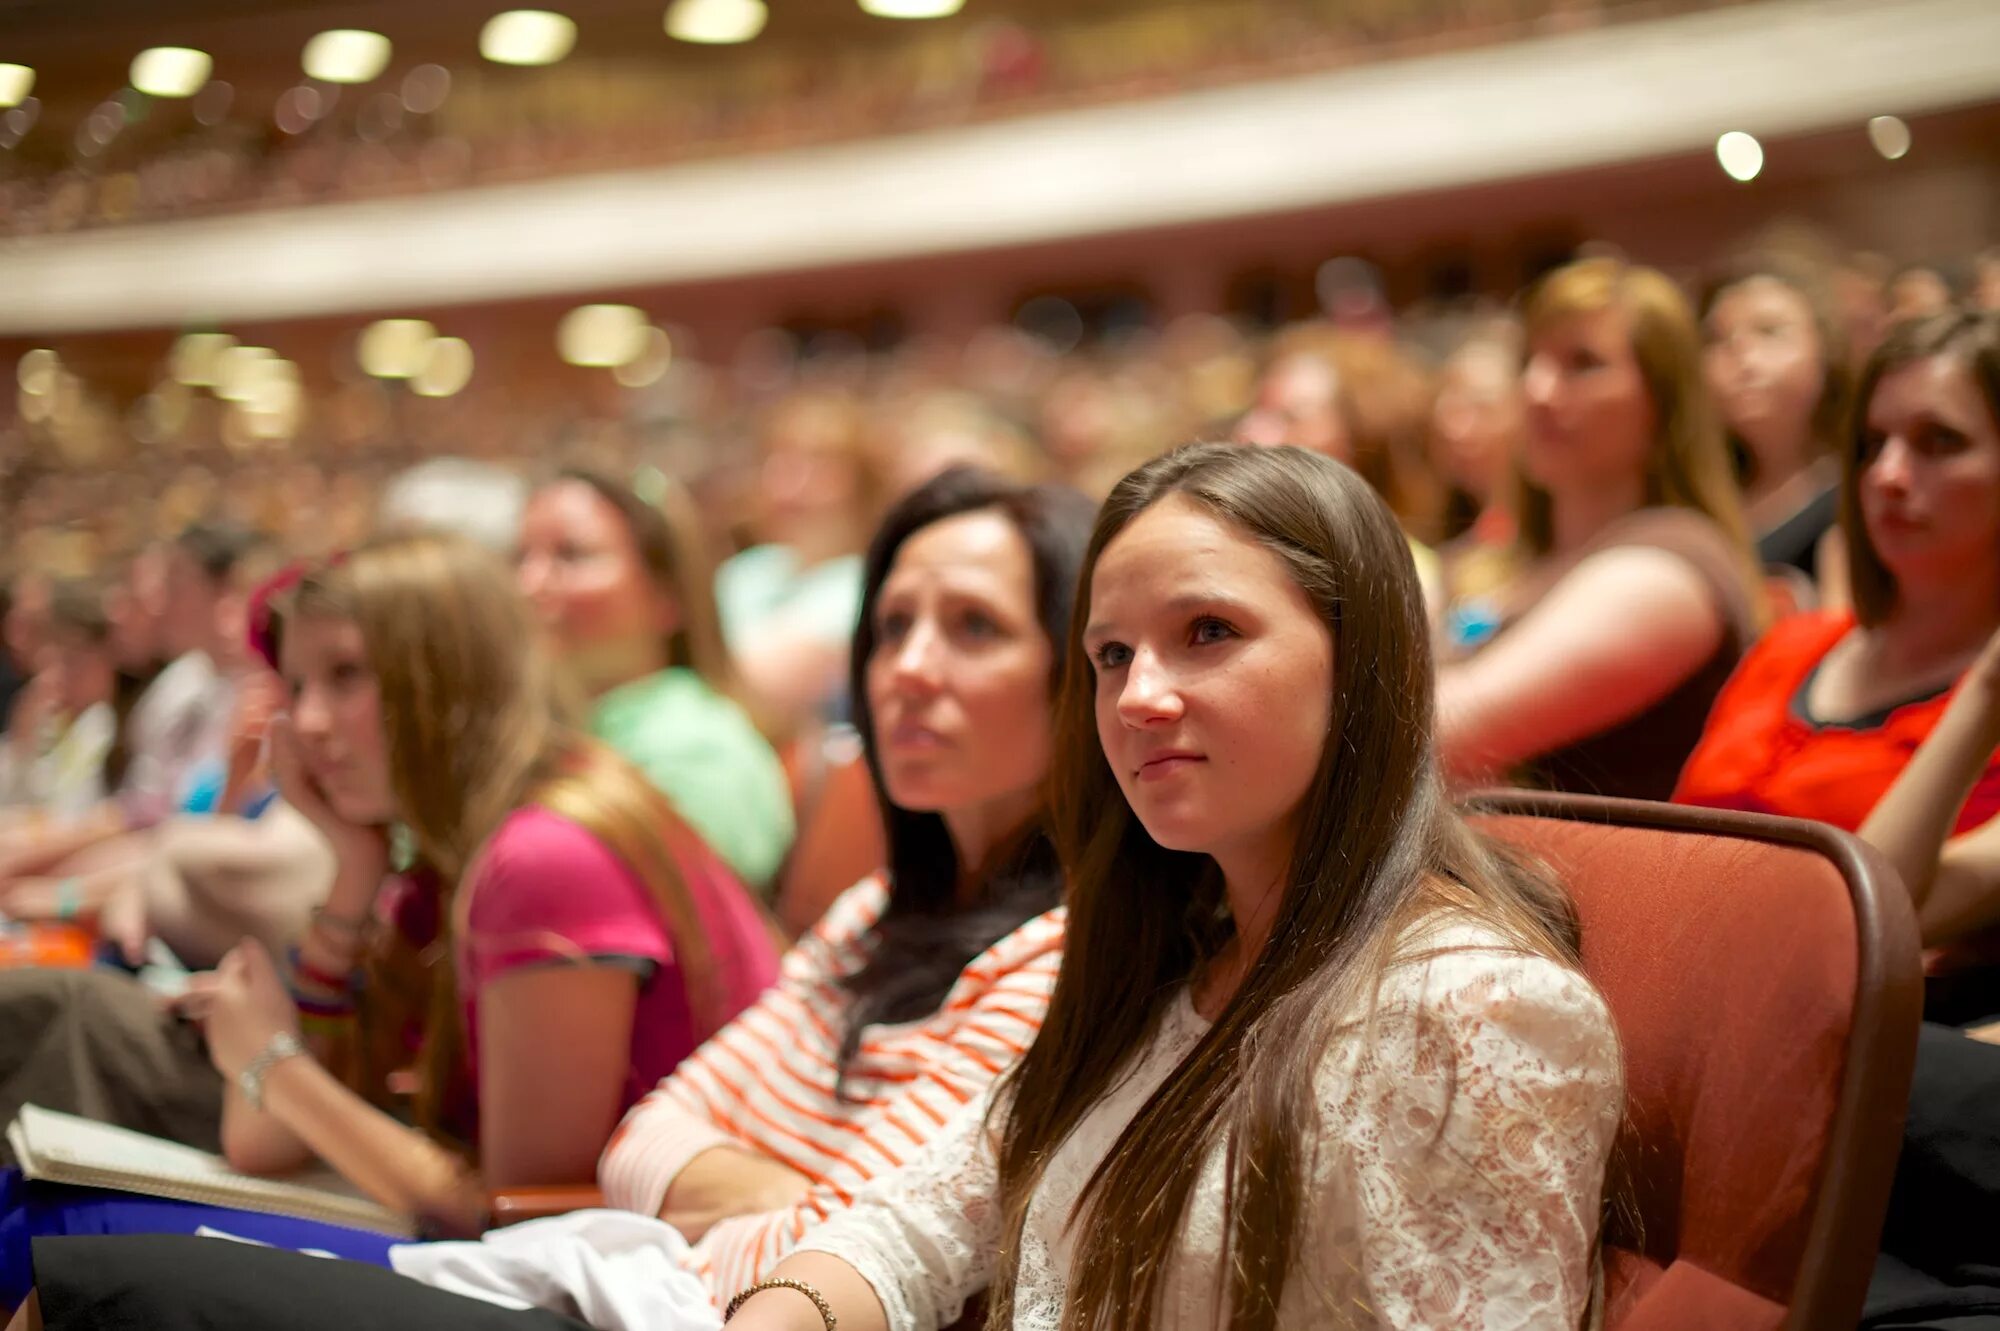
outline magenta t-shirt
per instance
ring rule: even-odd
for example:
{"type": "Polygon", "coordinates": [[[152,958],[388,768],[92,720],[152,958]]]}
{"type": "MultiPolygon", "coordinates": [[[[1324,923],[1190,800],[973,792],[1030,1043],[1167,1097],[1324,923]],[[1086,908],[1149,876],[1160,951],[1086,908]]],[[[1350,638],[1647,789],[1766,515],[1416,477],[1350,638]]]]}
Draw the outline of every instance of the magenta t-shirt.
{"type": "MultiPolygon", "coordinates": [[[[458,975],[467,1035],[466,1089],[476,1098],[480,992],[495,979],[518,967],[582,961],[631,965],[642,974],[622,1106],[627,1108],[651,1089],[710,1033],[699,1028],[661,913],[645,883],[614,852],[581,826],[545,809],[528,806],[505,819],[478,858],[472,877],[461,887],[467,928],[458,942],[458,975]]],[[[719,1018],[726,1021],[754,1001],[776,978],[778,957],[771,935],[740,882],[705,844],[690,834],[676,839],[677,864],[704,924],[722,996],[719,1018]]]]}

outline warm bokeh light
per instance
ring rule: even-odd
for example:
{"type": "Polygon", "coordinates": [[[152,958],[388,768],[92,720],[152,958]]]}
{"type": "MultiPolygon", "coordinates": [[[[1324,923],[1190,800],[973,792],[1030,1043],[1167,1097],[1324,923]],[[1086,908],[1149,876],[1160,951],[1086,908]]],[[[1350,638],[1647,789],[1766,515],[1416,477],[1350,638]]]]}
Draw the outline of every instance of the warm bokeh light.
{"type": "Polygon", "coordinates": [[[184,335],[177,340],[170,357],[173,379],[180,384],[201,387],[212,387],[217,383],[224,354],[236,345],[234,337],[228,334],[215,332],[198,332],[184,335]]]}
{"type": "Polygon", "coordinates": [[[1881,115],[1872,118],[1868,124],[1868,135],[1873,146],[1882,157],[1889,160],[1899,160],[1909,152],[1912,145],[1912,133],[1907,123],[1895,115],[1881,115]]]}
{"type": "Polygon", "coordinates": [[[392,52],[392,45],[387,37],[371,31],[352,29],[335,29],[319,33],[308,42],[303,51],[302,66],[308,75],[323,82],[339,84],[363,84],[377,78],[388,65],[392,52]]]}
{"type": "Polygon", "coordinates": [[[35,70],[29,66],[11,63],[0,63],[0,110],[17,106],[31,94],[35,80],[35,70]]]}
{"type": "Polygon", "coordinates": [[[470,381],[474,368],[474,357],[471,347],[465,340],[455,337],[439,337],[431,342],[423,366],[410,380],[411,390],[421,396],[435,398],[450,397],[462,390],[470,381]]]}
{"type": "Polygon", "coordinates": [[[646,350],[648,328],[644,313],[630,305],[594,304],[575,308],[564,316],[557,329],[557,346],[562,359],[570,364],[584,367],[609,368],[630,364],[646,350]]]}
{"type": "Polygon", "coordinates": [[[437,335],[433,324],[421,319],[398,318],[380,320],[370,325],[361,334],[358,345],[358,358],[362,369],[371,376],[382,379],[407,380],[424,368],[437,335]]]}
{"type": "Polygon", "coordinates": [[[37,348],[23,354],[17,365],[17,383],[23,393],[32,396],[42,396],[53,392],[60,369],[60,361],[55,351],[45,348],[37,348]]]}
{"type": "Polygon", "coordinates": [[[672,362],[673,352],[671,340],[665,331],[655,326],[644,329],[639,353],[628,362],[614,367],[614,377],[621,386],[634,389],[650,386],[664,377],[672,362]]]}
{"type": "Polygon", "coordinates": [[[559,62],[573,50],[577,34],[576,22],[564,15],[546,10],[513,10],[497,14],[485,24],[480,36],[480,51],[485,58],[496,63],[518,66],[541,66],[559,62]]]}
{"type": "Polygon", "coordinates": [[[168,99],[186,98],[198,93],[207,82],[213,67],[213,59],[204,51],[181,47],[154,47],[141,52],[132,62],[129,72],[131,87],[152,97],[168,99]]]}
{"type": "Polygon", "coordinates": [[[1731,131],[1719,136],[1716,145],[1717,159],[1725,173],[1735,180],[1746,182],[1758,176],[1763,168],[1765,157],[1763,147],[1755,137],[1742,131],[1731,131]]]}
{"type": "Polygon", "coordinates": [[[930,19],[948,17],[962,10],[964,0],[858,0],[861,10],[876,17],[896,19],[930,19]]]}
{"type": "Polygon", "coordinates": [[[239,345],[228,349],[219,356],[213,390],[216,397],[225,401],[240,402],[249,400],[270,377],[282,376],[286,371],[270,369],[279,361],[275,351],[267,347],[239,345]]]}
{"type": "Polygon", "coordinates": [[[768,11],[762,0],[674,0],[666,12],[665,29],[670,36],[682,41],[701,44],[730,44],[751,41],[763,30],[768,18],[768,11]]]}

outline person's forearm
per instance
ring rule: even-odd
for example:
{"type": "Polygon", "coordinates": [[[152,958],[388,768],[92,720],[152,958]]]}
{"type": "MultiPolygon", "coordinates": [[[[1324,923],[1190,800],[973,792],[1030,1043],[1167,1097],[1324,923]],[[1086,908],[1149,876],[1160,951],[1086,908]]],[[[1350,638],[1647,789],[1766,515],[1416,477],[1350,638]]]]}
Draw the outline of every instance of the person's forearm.
{"type": "MultiPolygon", "coordinates": [[[[830,1305],[841,1331],[889,1331],[885,1310],[871,1286],[848,1263],[825,1253],[807,1252],[789,1257],[766,1277],[796,1280],[815,1289],[830,1305]]],[[[824,1331],[825,1322],[816,1306],[804,1295],[791,1289],[777,1288],[758,1293],[745,1301],[730,1325],[733,1331],[824,1331]]]]}
{"type": "Polygon", "coordinates": [[[732,1147],[713,1147],[695,1156],[677,1175],[670,1185],[658,1217],[677,1228],[690,1243],[698,1241],[715,1223],[731,1217],[793,1207],[812,1185],[807,1177],[772,1159],[732,1147]]]}
{"type": "Polygon", "coordinates": [[[102,805],[75,823],[59,825],[44,825],[18,831],[0,843],[0,881],[46,874],[69,858],[127,830],[123,816],[113,805],[102,805]]]}
{"type": "Polygon", "coordinates": [[[1968,678],[1930,734],[1860,828],[1859,836],[1886,856],[1901,875],[1915,907],[1922,912],[1936,878],[1940,857],[1964,804],[2000,742],[2000,689],[1979,679],[1968,678]]]}
{"type": "Polygon", "coordinates": [[[367,1102],[312,1059],[298,1056],[271,1067],[264,1084],[265,1112],[315,1156],[374,1199],[393,1210],[421,1218],[450,1234],[476,1235],[484,1225],[486,1206],[479,1175],[456,1155],[367,1102]]]}

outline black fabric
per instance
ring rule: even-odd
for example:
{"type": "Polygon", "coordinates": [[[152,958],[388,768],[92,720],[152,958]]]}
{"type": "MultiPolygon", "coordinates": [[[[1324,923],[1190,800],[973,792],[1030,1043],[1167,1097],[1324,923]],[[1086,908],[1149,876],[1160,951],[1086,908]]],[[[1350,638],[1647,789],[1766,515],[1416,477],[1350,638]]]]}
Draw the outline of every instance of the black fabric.
{"type": "Polygon", "coordinates": [[[1760,534],[1757,539],[1757,551],[1760,563],[1767,568],[1783,565],[1795,568],[1810,576],[1816,576],[1817,550],[1821,537],[1838,521],[1839,487],[1834,483],[1821,490],[1786,517],[1760,534]]]}
{"type": "Polygon", "coordinates": [[[1921,1028],[1910,1108],[1876,1268],[1862,1324],[1866,1331],[2000,1331],[2000,1112],[2000,1047],[1973,1040],[1954,1028],[1928,1022],[1921,1028]]]}
{"type": "Polygon", "coordinates": [[[513,1311],[441,1291],[381,1268],[215,1239],[165,1237],[36,1239],[33,1252],[43,1325],[51,1331],[350,1331],[360,1328],[421,1331],[590,1331],[581,1321],[541,1311],[513,1311]]]}

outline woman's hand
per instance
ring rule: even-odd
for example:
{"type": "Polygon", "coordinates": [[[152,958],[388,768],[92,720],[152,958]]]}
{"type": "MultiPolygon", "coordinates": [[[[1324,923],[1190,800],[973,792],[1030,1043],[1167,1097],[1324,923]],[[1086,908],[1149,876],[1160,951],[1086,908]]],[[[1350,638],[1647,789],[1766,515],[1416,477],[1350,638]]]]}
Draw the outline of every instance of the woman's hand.
{"type": "Polygon", "coordinates": [[[192,976],[178,1009],[202,1026],[214,1067],[230,1082],[281,1033],[300,1034],[296,1008],[268,951],[256,940],[244,940],[224,957],[215,971],[192,976]]]}
{"type": "Polygon", "coordinates": [[[313,823],[334,850],[343,880],[378,885],[389,869],[390,850],[386,828],[353,823],[339,816],[307,771],[296,732],[288,713],[273,714],[269,721],[270,766],[275,783],[284,800],[313,823]]]}

